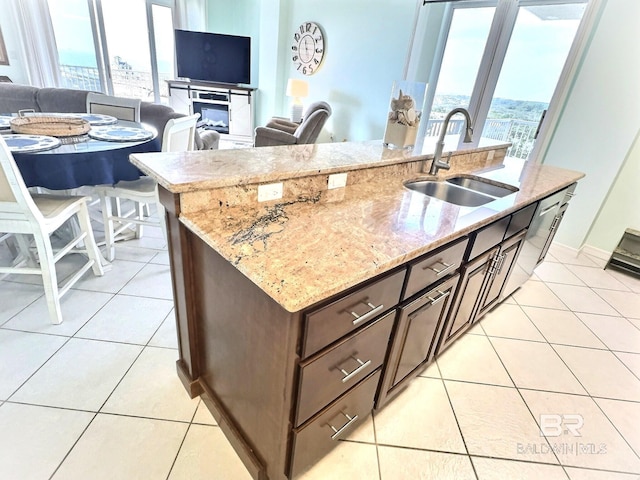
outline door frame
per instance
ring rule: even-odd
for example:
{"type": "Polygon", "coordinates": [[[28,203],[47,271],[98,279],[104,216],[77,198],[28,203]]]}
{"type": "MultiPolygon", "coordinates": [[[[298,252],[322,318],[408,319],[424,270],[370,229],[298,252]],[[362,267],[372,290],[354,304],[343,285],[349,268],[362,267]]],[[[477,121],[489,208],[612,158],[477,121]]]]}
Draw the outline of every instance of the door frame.
{"type": "MultiPolygon", "coordinates": [[[[435,95],[436,83],[438,79],[453,15],[454,9],[495,6],[496,10],[470,100],[469,109],[475,131],[478,124],[484,127],[507,50],[520,6],[582,3],[581,0],[458,0],[447,2],[441,24],[429,77],[429,86],[425,103],[425,113],[430,113],[435,95]]],[[[548,148],[560,118],[594,28],[602,11],[604,0],[587,0],[586,7],[550,101],[548,110],[540,126],[537,138],[527,160],[537,163],[541,163],[548,148]]],[[[418,0],[413,31],[404,71],[404,79],[418,80],[415,66],[418,62],[421,49],[418,39],[425,35],[426,25],[422,0],[418,0]]],[[[462,138],[458,146],[458,150],[477,148],[481,135],[474,135],[472,144],[462,143],[462,138]]]]}

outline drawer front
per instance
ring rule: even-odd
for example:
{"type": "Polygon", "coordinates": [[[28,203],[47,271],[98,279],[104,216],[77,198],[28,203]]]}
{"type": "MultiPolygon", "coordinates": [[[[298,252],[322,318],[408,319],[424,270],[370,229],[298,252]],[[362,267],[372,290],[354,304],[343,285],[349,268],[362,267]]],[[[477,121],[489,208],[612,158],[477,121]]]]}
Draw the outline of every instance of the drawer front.
{"type": "Polygon", "coordinates": [[[469,240],[465,237],[457,242],[450,244],[442,249],[410,265],[408,275],[407,284],[403,296],[403,300],[408,298],[431,285],[441,279],[445,278],[449,275],[454,273],[459,269],[469,240]]]}
{"type": "Polygon", "coordinates": [[[537,203],[534,203],[516,212],[511,215],[511,219],[505,237],[507,239],[529,227],[537,206],[537,203]]]}
{"type": "Polygon", "coordinates": [[[320,309],[306,315],[306,324],[302,358],[306,358],[388,310],[398,304],[405,275],[404,269],[364,287],[320,309]]]}
{"type": "Polygon", "coordinates": [[[469,257],[469,261],[473,260],[474,258],[501,243],[505,236],[510,219],[510,215],[485,227],[478,231],[473,242],[473,246],[469,257]]]}
{"type": "Polygon", "coordinates": [[[337,445],[338,441],[346,437],[354,431],[355,427],[368,417],[373,408],[374,399],[378,385],[380,374],[378,370],[346,395],[323,411],[310,423],[298,431],[294,431],[293,438],[292,456],[290,478],[300,474],[337,445]]]}
{"type": "Polygon", "coordinates": [[[395,316],[394,310],[341,342],[321,356],[301,367],[297,418],[296,425],[300,425],[325,406],[382,365],[385,357],[395,316]]]}

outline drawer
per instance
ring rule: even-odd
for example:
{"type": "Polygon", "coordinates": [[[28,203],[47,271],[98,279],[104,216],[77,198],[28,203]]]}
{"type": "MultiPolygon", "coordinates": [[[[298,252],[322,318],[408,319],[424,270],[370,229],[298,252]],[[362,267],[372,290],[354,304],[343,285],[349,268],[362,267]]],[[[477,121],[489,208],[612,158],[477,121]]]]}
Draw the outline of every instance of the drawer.
{"type": "Polygon", "coordinates": [[[319,357],[301,367],[297,417],[296,425],[300,425],[325,406],[382,365],[387,351],[390,335],[394,322],[395,310],[355,333],[344,340],[319,357]]]}
{"type": "Polygon", "coordinates": [[[413,263],[409,267],[408,278],[403,297],[404,300],[410,297],[441,279],[456,272],[460,267],[468,242],[468,238],[466,237],[429,254],[413,263]]]}
{"type": "Polygon", "coordinates": [[[306,358],[316,352],[398,304],[405,275],[404,269],[366,286],[324,307],[306,315],[305,336],[302,351],[302,358],[306,358]]]}
{"type": "Polygon", "coordinates": [[[508,228],[504,238],[507,239],[529,227],[537,206],[537,203],[534,203],[512,214],[508,228]]]}
{"type": "Polygon", "coordinates": [[[498,245],[504,239],[510,219],[509,215],[479,230],[474,237],[472,249],[468,261],[471,261],[479,255],[498,245]]]}
{"type": "Polygon", "coordinates": [[[368,417],[373,408],[373,404],[380,376],[380,370],[378,370],[346,395],[337,401],[322,412],[309,424],[293,433],[292,456],[290,478],[300,474],[337,445],[338,441],[346,437],[354,431],[355,427],[368,417]]]}

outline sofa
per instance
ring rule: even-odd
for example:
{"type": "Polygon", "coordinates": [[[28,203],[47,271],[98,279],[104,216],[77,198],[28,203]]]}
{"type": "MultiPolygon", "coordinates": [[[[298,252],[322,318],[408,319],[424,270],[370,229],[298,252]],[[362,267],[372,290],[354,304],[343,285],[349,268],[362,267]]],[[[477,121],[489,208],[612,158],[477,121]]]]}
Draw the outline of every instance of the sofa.
{"type": "MultiPolygon", "coordinates": [[[[0,83],[0,114],[7,114],[16,113],[20,110],[31,109],[40,112],[80,113],[86,112],[86,98],[89,91],[83,90],[45,87],[41,88],[11,83],[0,83]]],[[[159,138],[162,138],[165,125],[169,119],[183,117],[184,115],[176,112],[170,107],[163,105],[147,102],[142,102],[140,112],[141,122],[149,124],[157,130],[159,138]]],[[[196,146],[198,150],[218,149],[220,134],[211,130],[196,133],[196,146]]]]}

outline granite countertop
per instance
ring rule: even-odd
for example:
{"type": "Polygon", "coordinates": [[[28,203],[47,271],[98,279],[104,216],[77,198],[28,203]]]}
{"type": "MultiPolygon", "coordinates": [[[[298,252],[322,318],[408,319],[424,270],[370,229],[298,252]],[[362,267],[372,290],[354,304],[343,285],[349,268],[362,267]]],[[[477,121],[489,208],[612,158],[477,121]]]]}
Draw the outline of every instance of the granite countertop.
{"type": "MultiPolygon", "coordinates": [[[[504,165],[482,172],[468,172],[518,187],[517,192],[478,207],[460,207],[407,189],[402,183],[417,176],[413,171],[377,178],[344,187],[264,203],[252,202],[229,205],[214,203],[208,208],[181,214],[180,221],[288,311],[297,312],[445,244],[578,180],[583,174],[550,166],[531,164],[519,161],[506,161],[504,165]]],[[[278,179],[303,177],[313,174],[327,174],[357,165],[370,167],[412,160],[410,152],[384,149],[370,142],[301,146],[296,149],[289,147],[266,147],[254,149],[174,154],[173,162],[162,163],[169,158],[164,154],[142,154],[132,157],[132,162],[159,181],[166,188],[174,193],[236,185],[255,180],[252,170],[269,173],[256,173],[264,183],[278,179]],[[234,172],[202,172],[202,165],[224,164],[232,157],[238,165],[234,172]],[[294,159],[305,151],[304,146],[313,151],[314,161],[294,159]],[[258,167],[256,158],[273,157],[272,161],[258,167]],[[171,173],[171,164],[179,171],[171,173]]]]}

